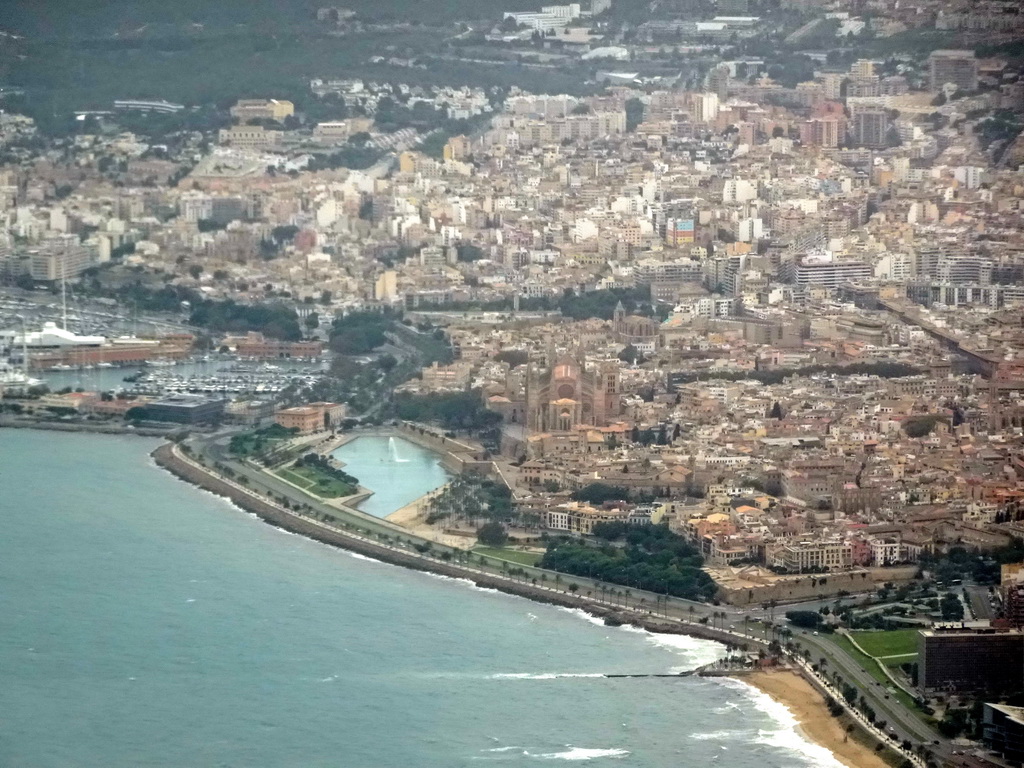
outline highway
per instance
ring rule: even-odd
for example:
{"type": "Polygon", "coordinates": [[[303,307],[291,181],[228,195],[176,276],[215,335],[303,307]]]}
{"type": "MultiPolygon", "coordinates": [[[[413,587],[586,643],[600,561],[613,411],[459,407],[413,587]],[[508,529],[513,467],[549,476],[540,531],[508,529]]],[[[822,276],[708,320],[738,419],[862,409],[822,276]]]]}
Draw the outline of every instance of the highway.
{"type": "MultiPolygon", "coordinates": [[[[877,719],[885,720],[901,741],[905,739],[915,744],[933,744],[936,750],[941,752],[945,740],[935,731],[898,701],[887,688],[880,683],[843,649],[823,636],[806,635],[800,634],[797,639],[798,645],[807,647],[811,652],[813,662],[818,663],[822,657],[827,661],[825,671],[838,672],[845,681],[856,686],[875,710],[877,719]],[[936,741],[940,743],[936,746],[932,743],[936,741]]],[[[951,748],[947,742],[945,747],[947,751],[951,748]]]]}

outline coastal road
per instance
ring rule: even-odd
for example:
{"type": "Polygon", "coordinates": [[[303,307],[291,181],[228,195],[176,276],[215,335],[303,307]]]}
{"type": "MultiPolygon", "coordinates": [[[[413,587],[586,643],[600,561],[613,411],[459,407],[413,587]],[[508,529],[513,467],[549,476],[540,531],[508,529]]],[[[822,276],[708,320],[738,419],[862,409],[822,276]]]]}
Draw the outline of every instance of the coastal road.
{"type": "MultiPolygon", "coordinates": [[[[690,623],[706,621],[706,625],[734,637],[737,645],[753,641],[765,643],[774,636],[771,628],[760,622],[768,612],[759,606],[746,608],[707,605],[674,597],[666,600],[663,595],[636,589],[613,586],[590,578],[561,574],[534,567],[522,566],[522,579],[531,581],[539,587],[566,593],[570,584],[577,584],[576,595],[583,601],[644,611],[690,623]]],[[[196,436],[189,441],[194,454],[204,456],[208,465],[219,463],[230,467],[238,477],[246,477],[247,487],[264,495],[289,499],[292,505],[306,504],[316,515],[329,515],[345,525],[378,537],[386,536],[400,547],[408,549],[426,543],[405,529],[358,511],[346,511],[319,501],[271,474],[234,459],[228,451],[230,434],[221,433],[213,436],[196,436]]],[[[952,747],[882,686],[846,651],[826,638],[794,631],[792,639],[801,647],[810,651],[814,663],[827,659],[825,671],[838,672],[844,680],[856,686],[875,711],[878,719],[884,720],[901,742],[904,738],[916,745],[922,743],[940,754],[948,754],[952,747]]],[[[477,567],[460,566],[469,574],[502,575],[509,564],[489,558],[477,567]]],[[[433,554],[452,557],[452,565],[458,565],[465,552],[432,543],[433,554]]],[[[785,627],[784,611],[797,606],[776,607],[773,624],[777,628],[785,627]]],[[[807,601],[799,607],[812,610],[814,605],[832,605],[836,601],[807,601]]]]}
{"type": "Polygon", "coordinates": [[[248,488],[264,495],[289,499],[293,504],[305,504],[317,515],[331,517],[349,526],[358,528],[379,536],[402,537],[408,541],[419,542],[419,539],[404,529],[386,521],[361,512],[349,512],[342,508],[321,502],[268,472],[257,469],[244,462],[237,461],[229,452],[230,434],[220,433],[212,438],[205,436],[198,439],[193,438],[189,443],[196,454],[205,456],[209,465],[217,463],[230,467],[237,476],[246,478],[248,488]]]}
{"type": "Polygon", "coordinates": [[[797,643],[810,651],[812,663],[819,663],[822,658],[826,659],[825,671],[838,672],[845,681],[856,686],[860,695],[864,696],[874,710],[878,719],[884,720],[901,741],[905,739],[915,744],[926,744],[933,751],[939,754],[948,754],[953,746],[898,700],[888,686],[882,685],[856,660],[842,648],[824,636],[809,634],[794,635],[797,643]]]}

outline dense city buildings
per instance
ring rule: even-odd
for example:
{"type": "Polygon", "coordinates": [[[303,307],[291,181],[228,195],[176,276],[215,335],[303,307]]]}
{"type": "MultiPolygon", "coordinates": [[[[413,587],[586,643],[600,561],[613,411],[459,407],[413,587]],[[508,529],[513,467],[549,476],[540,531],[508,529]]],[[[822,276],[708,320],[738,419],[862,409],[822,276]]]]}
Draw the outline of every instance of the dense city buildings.
{"type": "MultiPolygon", "coordinates": [[[[165,400],[178,393],[234,399],[222,417],[246,425],[273,422],[305,434],[365,423],[413,421],[472,442],[499,467],[514,522],[532,520],[524,539],[552,530],[586,534],[599,522],[662,523],[698,550],[727,602],[828,598],[911,581],[923,563],[960,547],[996,550],[1024,535],[1023,374],[1024,83],[1012,44],[1020,16],[997,4],[980,8],[785,4],[782,10],[729,0],[709,10],[677,2],[635,11],[604,1],[493,10],[487,21],[439,20],[421,29],[328,7],[305,20],[337,50],[368,35],[408,35],[408,46],[368,44],[366,62],[335,69],[330,58],[284,83],[267,71],[263,87],[230,88],[226,97],[181,106],[174,90],[137,101],[81,103],[61,126],[11,100],[0,118],[0,276],[8,289],[45,299],[47,327],[5,310],[1,336],[16,382],[55,370],[138,366],[136,382],[69,403],[121,414],[117,395],[151,399],[147,412],[180,421],[216,418],[215,407],[165,400]],[[181,375],[163,368],[182,358],[230,360],[236,371],[181,375]],[[92,333],[76,306],[100,301],[119,326],[92,333]],[[159,312],[165,325],[141,335],[133,319],[159,312]]],[[[969,683],[942,668],[942,645],[1014,642],[1012,634],[935,631],[923,673],[928,690],[969,683]]],[[[1024,624],[1019,578],[1008,576],[996,599],[1011,626],[1024,624]]]]}
{"type": "Polygon", "coordinates": [[[1024,98],[1023,17],[1012,2],[853,3],[593,0],[560,5],[406,4],[408,19],[381,8],[307,8],[295,26],[119,23],[48,62],[32,36],[0,29],[0,424],[165,434],[237,489],[261,485],[293,513],[319,505],[309,529],[330,530],[356,480],[313,455],[381,429],[392,477],[416,471],[386,440],[408,435],[457,475],[386,523],[361,518],[343,534],[443,568],[470,568],[588,606],[597,600],[642,622],[658,611],[736,647],[737,666],[773,665],[780,657],[830,690],[831,708],[900,752],[893,765],[981,765],[961,749],[981,739],[999,765],[1024,756],[1024,568],[1024,98]],[[102,50],[104,72],[124,61],[123,82],[93,88],[92,49],[102,50]]]}

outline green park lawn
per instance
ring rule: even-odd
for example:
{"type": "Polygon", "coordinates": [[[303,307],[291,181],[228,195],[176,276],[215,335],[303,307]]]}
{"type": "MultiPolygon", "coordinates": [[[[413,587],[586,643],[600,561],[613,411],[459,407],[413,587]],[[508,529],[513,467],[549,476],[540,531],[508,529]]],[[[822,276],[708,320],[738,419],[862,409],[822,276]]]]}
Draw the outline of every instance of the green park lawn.
{"type": "Polygon", "coordinates": [[[337,498],[351,495],[356,492],[356,488],[324,473],[315,467],[305,466],[277,470],[276,474],[306,491],[323,498],[337,498]]]}
{"type": "MultiPolygon", "coordinates": [[[[918,646],[918,632],[914,628],[888,631],[857,631],[850,633],[867,654],[876,658],[880,658],[894,656],[909,657],[917,654],[918,646]]],[[[914,659],[904,658],[898,663],[903,663],[914,659]]]]}
{"type": "Polygon", "coordinates": [[[486,557],[503,560],[525,566],[535,566],[542,556],[538,553],[515,550],[510,549],[486,547],[477,547],[472,550],[474,554],[486,557]]]}

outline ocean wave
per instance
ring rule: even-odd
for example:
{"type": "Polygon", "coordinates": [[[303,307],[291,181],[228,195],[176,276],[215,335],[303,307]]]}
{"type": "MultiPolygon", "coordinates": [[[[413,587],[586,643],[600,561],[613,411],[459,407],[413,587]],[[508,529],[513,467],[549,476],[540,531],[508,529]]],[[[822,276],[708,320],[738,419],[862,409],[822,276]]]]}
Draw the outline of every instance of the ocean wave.
{"type": "MultiPolygon", "coordinates": [[[[696,668],[713,662],[725,656],[725,646],[715,641],[678,634],[654,633],[642,628],[629,625],[622,625],[613,629],[641,635],[650,643],[685,657],[687,664],[673,667],[668,671],[673,674],[690,671],[696,668]]],[[[596,626],[612,629],[604,620],[589,613],[582,609],[559,606],[558,610],[572,614],[596,626]]]]}
{"type": "Polygon", "coordinates": [[[691,740],[701,741],[724,740],[733,741],[748,735],[738,731],[732,731],[725,730],[703,733],[695,733],[688,735],[691,740]]]}
{"type": "Polygon", "coordinates": [[[468,578],[462,577],[453,577],[428,571],[422,571],[421,573],[429,578],[458,583],[471,588],[476,591],[501,594],[500,590],[492,588],[478,586],[475,582],[468,578]]]}
{"type": "Polygon", "coordinates": [[[753,743],[778,749],[797,755],[815,768],[843,768],[843,765],[829,749],[809,741],[798,730],[799,722],[786,705],[777,701],[765,693],[739,679],[727,678],[711,678],[718,683],[734,690],[741,691],[754,707],[763,714],[769,717],[778,727],[771,729],[759,729],[753,743]]]}
{"type": "Polygon", "coordinates": [[[573,761],[587,761],[602,758],[622,758],[630,754],[629,750],[619,749],[603,749],[570,747],[566,750],[559,752],[535,754],[527,752],[523,754],[529,757],[543,759],[557,759],[573,761]]]}
{"type": "Polygon", "coordinates": [[[645,629],[631,626],[624,626],[620,628],[625,631],[642,634],[648,642],[686,657],[689,667],[683,669],[675,668],[674,671],[687,671],[713,662],[725,656],[725,649],[723,645],[715,641],[678,634],[653,633],[645,629]]]}
{"type": "Polygon", "coordinates": [[[558,605],[557,610],[569,613],[583,619],[589,623],[602,627],[607,627],[604,620],[578,608],[570,608],[558,605]]]}
{"type": "Polygon", "coordinates": [[[360,560],[372,562],[377,563],[382,563],[382,561],[376,559],[362,554],[357,552],[346,550],[342,550],[351,557],[360,560]]]}
{"type": "Polygon", "coordinates": [[[712,712],[719,715],[728,714],[733,711],[741,710],[740,705],[736,702],[730,701],[721,707],[714,708],[712,712]]]}

